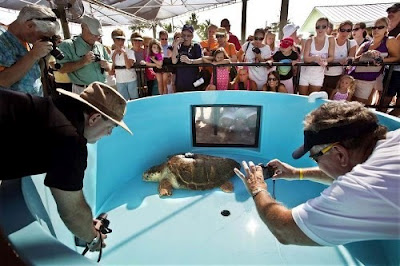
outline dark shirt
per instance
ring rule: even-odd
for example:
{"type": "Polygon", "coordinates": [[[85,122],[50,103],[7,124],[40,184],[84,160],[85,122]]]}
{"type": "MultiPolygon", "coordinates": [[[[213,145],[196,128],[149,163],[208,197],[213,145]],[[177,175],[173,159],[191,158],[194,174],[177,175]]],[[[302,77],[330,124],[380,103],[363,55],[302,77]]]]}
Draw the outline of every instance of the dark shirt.
{"type": "MultiPolygon", "coordinates": [[[[299,56],[298,55],[296,52],[292,51],[290,55],[289,56],[285,56],[281,51],[277,51],[273,56],[273,58],[274,62],[291,63],[289,62],[297,60],[299,56]]],[[[276,68],[280,76],[280,80],[287,80],[293,77],[293,70],[291,66],[280,66],[276,68]]]]}
{"type": "Polygon", "coordinates": [[[77,191],[82,189],[84,173],[87,165],[87,140],[83,137],[84,123],[84,118],[80,102],[64,95],[53,102],[52,98],[44,98],[22,93],[4,90],[0,90],[0,145],[1,149],[0,156],[0,180],[13,179],[36,174],[47,173],[45,179],[45,185],[67,191],[77,191]]]}
{"type": "MultiPolygon", "coordinates": [[[[199,77],[199,67],[181,67],[176,69],[176,88],[177,92],[190,91],[195,91],[196,89],[193,84],[199,77]]],[[[195,43],[190,46],[186,46],[182,45],[181,46],[178,51],[179,59],[178,63],[184,64],[180,62],[180,55],[187,55],[189,59],[197,59],[202,57],[202,50],[199,44],[195,43]]]]}
{"type": "Polygon", "coordinates": [[[400,22],[395,28],[390,31],[389,30],[388,36],[390,36],[397,37],[397,36],[400,32],[400,22]]]}

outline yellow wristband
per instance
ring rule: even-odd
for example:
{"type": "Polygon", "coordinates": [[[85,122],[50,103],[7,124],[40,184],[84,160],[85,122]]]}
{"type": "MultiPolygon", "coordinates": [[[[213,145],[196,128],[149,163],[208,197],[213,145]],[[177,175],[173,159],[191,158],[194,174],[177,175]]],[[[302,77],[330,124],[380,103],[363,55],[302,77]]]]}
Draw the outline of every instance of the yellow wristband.
{"type": "Polygon", "coordinates": [[[304,175],[303,174],[303,170],[301,167],[299,170],[299,179],[302,180],[303,180],[304,175]]]}

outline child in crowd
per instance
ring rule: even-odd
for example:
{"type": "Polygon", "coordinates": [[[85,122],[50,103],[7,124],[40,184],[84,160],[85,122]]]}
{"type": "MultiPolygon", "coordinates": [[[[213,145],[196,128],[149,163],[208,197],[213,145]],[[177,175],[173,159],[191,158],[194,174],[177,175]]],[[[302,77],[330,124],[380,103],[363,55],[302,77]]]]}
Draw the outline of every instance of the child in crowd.
{"type": "Polygon", "coordinates": [[[167,93],[170,94],[175,93],[175,90],[173,80],[173,74],[171,73],[166,73],[168,74],[167,76],[166,85],[167,89],[167,93]]]}
{"type": "Polygon", "coordinates": [[[244,90],[255,91],[257,90],[257,86],[256,82],[250,79],[249,76],[249,70],[247,66],[238,66],[237,71],[237,75],[234,80],[230,83],[229,88],[231,90],[244,90]]]}
{"type": "Polygon", "coordinates": [[[278,48],[275,46],[276,36],[275,34],[269,31],[267,31],[267,32],[264,39],[264,44],[268,45],[270,47],[271,53],[272,54],[273,54],[278,51],[278,48]]]}
{"type": "MultiPolygon", "coordinates": [[[[216,74],[217,82],[215,86],[213,83],[213,75],[211,75],[211,79],[210,83],[207,87],[206,90],[227,90],[228,88],[230,79],[229,78],[230,71],[230,67],[217,67],[216,70],[216,74]]],[[[203,62],[206,63],[211,63],[215,65],[222,64],[229,64],[230,62],[229,58],[224,48],[221,47],[216,49],[213,53],[212,60],[211,58],[206,56],[202,58],[203,62]]]]}
{"type": "Polygon", "coordinates": [[[263,86],[262,90],[265,91],[277,92],[284,93],[288,93],[288,92],[284,84],[281,83],[280,80],[278,72],[274,71],[271,71],[268,75],[267,83],[263,86]]]}
{"type": "MultiPolygon", "coordinates": [[[[299,57],[298,53],[293,50],[294,41],[291,37],[287,37],[280,41],[280,47],[278,51],[272,56],[274,62],[289,63],[293,65],[299,62],[299,57]]],[[[290,66],[280,66],[276,68],[279,75],[280,81],[286,88],[288,93],[294,93],[293,78],[293,68],[290,66]]]]}
{"type": "Polygon", "coordinates": [[[166,81],[168,77],[168,73],[164,73],[160,71],[162,71],[163,59],[162,49],[161,45],[159,41],[155,39],[152,39],[149,44],[148,50],[148,54],[146,57],[145,61],[142,61],[141,64],[152,67],[155,67],[154,70],[155,71],[157,80],[159,93],[160,95],[167,94],[167,89],[165,85],[164,78],[166,81]]]}
{"type": "Polygon", "coordinates": [[[329,99],[339,101],[350,101],[354,93],[356,84],[355,83],[355,79],[351,76],[347,75],[343,75],[339,80],[337,83],[336,88],[332,92],[329,99]]]}

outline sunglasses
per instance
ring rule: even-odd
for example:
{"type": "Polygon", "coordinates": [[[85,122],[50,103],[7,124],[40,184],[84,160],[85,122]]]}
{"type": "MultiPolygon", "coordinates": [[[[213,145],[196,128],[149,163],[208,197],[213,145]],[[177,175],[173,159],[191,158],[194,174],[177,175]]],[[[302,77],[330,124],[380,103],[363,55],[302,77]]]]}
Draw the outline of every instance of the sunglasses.
{"type": "Polygon", "coordinates": [[[385,28],[387,26],[374,26],[370,28],[373,30],[379,29],[380,30],[385,28]]]}
{"type": "Polygon", "coordinates": [[[353,28],[352,31],[357,31],[361,28],[353,28]]]}
{"type": "Polygon", "coordinates": [[[315,161],[317,164],[318,162],[318,157],[319,157],[325,154],[332,149],[335,145],[339,144],[339,142],[336,142],[324,148],[320,151],[317,153],[313,155],[308,156],[315,161]]]}
{"type": "Polygon", "coordinates": [[[192,35],[190,35],[182,34],[182,37],[185,38],[190,38],[194,36],[192,35]]]}
{"type": "Polygon", "coordinates": [[[325,29],[328,27],[326,25],[322,25],[322,26],[319,25],[315,27],[317,30],[321,29],[325,29]]]}
{"type": "Polygon", "coordinates": [[[226,36],[224,35],[216,35],[216,38],[224,38],[226,36]]]}
{"type": "Polygon", "coordinates": [[[343,33],[344,32],[350,33],[352,30],[353,29],[339,29],[339,31],[343,33]]]}
{"type": "Polygon", "coordinates": [[[262,37],[254,37],[254,40],[259,41],[261,41],[265,39],[262,37]]]}
{"type": "Polygon", "coordinates": [[[169,40],[166,38],[161,38],[161,40],[169,40]]]}
{"type": "Polygon", "coordinates": [[[277,78],[268,78],[268,81],[277,81],[277,78]]]}

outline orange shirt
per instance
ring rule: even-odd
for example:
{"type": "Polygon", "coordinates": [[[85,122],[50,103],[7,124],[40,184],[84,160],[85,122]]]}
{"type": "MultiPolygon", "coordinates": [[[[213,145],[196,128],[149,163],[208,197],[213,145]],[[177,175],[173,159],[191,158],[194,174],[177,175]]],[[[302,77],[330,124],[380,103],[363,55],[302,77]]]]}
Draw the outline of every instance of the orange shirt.
{"type": "Polygon", "coordinates": [[[208,50],[208,51],[212,51],[217,49],[218,48],[218,44],[216,40],[213,40],[210,44],[210,41],[208,40],[204,40],[200,42],[201,47],[204,49],[204,48],[208,50]]]}
{"type": "Polygon", "coordinates": [[[237,52],[234,44],[232,43],[226,42],[226,45],[223,47],[227,53],[229,57],[233,57],[231,56],[236,55],[237,52]]]}

